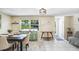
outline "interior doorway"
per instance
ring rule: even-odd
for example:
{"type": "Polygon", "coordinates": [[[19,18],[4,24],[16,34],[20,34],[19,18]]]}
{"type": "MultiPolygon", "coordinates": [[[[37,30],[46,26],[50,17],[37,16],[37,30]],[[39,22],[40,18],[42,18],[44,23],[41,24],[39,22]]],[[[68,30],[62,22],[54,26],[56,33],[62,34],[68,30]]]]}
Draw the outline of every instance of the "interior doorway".
{"type": "Polygon", "coordinates": [[[56,37],[64,39],[64,16],[57,16],[55,17],[56,27],[56,35],[55,33],[56,37]]]}

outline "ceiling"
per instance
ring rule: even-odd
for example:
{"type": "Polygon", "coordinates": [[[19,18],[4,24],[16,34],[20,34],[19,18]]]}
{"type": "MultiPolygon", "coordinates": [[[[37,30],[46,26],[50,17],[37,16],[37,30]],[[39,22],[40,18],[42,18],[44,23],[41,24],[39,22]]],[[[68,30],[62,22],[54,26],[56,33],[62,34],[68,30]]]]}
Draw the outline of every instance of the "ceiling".
{"type": "MultiPolygon", "coordinates": [[[[41,8],[0,8],[0,12],[4,13],[11,16],[21,16],[34,15],[39,15],[39,9],[41,8]]],[[[79,14],[79,8],[46,8],[47,12],[47,15],[57,16],[62,15],[70,15],[79,14]]]]}

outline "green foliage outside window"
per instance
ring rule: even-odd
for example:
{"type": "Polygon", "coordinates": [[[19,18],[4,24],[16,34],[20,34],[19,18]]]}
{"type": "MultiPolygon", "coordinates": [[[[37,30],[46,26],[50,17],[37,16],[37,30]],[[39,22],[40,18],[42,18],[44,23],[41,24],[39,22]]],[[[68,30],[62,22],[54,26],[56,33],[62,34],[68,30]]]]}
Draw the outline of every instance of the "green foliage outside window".
{"type": "Polygon", "coordinates": [[[29,29],[29,20],[22,20],[21,27],[21,29],[29,29]]]}
{"type": "Polygon", "coordinates": [[[38,20],[22,20],[21,23],[21,29],[38,29],[38,20]]]}

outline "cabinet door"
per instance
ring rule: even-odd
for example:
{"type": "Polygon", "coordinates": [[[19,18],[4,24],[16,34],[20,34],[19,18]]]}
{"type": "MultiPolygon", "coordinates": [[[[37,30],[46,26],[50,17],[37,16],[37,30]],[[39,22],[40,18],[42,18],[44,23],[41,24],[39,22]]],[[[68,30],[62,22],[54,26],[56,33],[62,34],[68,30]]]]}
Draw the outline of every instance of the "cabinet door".
{"type": "Polygon", "coordinates": [[[32,31],[34,32],[31,32],[29,40],[32,41],[36,41],[37,39],[37,35],[38,35],[36,31],[32,31]]]}

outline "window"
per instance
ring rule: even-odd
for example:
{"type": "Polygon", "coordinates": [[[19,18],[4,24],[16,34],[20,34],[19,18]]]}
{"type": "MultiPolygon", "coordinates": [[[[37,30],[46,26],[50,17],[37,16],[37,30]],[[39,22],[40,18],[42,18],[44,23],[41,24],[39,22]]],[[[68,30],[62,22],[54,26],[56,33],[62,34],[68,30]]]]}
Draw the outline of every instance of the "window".
{"type": "Polygon", "coordinates": [[[29,29],[29,20],[22,20],[21,23],[21,29],[29,29]]]}
{"type": "Polygon", "coordinates": [[[38,20],[31,20],[31,29],[38,29],[38,20]]]}
{"type": "Polygon", "coordinates": [[[21,20],[21,29],[38,29],[38,20],[21,20]]]}

